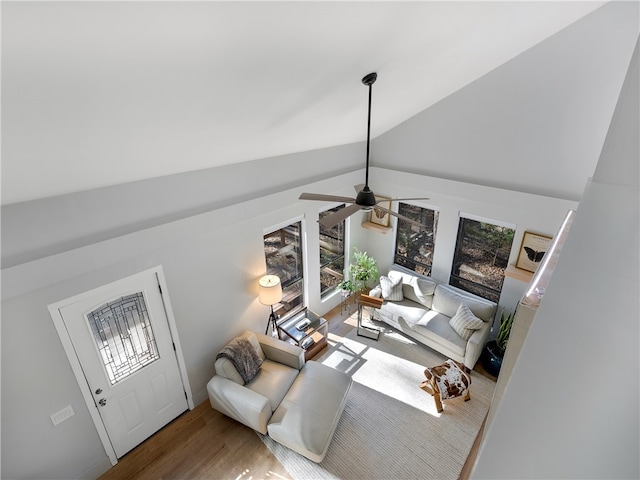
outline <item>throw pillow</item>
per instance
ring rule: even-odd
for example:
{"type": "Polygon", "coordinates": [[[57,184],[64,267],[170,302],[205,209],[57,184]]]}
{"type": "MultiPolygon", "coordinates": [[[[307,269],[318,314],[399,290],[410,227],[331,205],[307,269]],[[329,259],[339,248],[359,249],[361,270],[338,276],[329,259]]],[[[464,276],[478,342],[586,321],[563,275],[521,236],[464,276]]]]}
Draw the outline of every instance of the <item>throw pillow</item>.
{"type": "Polygon", "coordinates": [[[400,301],[404,299],[402,288],[403,283],[401,277],[392,279],[385,276],[380,276],[380,283],[382,294],[383,299],[391,301],[400,301]]]}
{"type": "Polygon", "coordinates": [[[436,287],[436,283],[430,280],[418,278],[414,278],[413,285],[415,295],[419,302],[426,307],[431,308],[432,304],[433,295],[436,287]]]}
{"type": "Polygon", "coordinates": [[[465,303],[461,303],[457,310],[456,314],[451,319],[449,323],[459,336],[466,340],[470,338],[474,331],[479,329],[483,326],[483,321],[474,315],[465,303]]]}

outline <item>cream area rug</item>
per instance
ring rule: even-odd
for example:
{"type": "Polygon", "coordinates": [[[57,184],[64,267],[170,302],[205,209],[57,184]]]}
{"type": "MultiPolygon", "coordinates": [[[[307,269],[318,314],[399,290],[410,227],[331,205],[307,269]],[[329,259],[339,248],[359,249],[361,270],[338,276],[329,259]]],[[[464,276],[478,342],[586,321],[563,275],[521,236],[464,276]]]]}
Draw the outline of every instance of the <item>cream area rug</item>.
{"type": "Polygon", "coordinates": [[[490,405],[495,383],[477,373],[472,371],[471,400],[465,403],[462,398],[443,401],[444,411],[437,414],[433,398],[418,387],[424,379],[424,368],[445,362],[446,358],[432,350],[416,343],[382,323],[375,322],[382,332],[378,341],[358,336],[355,329],[343,338],[330,336],[331,343],[335,343],[318,361],[345,372],[353,378],[353,384],[343,413],[326,456],[322,463],[317,464],[264,436],[260,435],[263,441],[294,479],[457,479],[464,464],[490,405]]]}

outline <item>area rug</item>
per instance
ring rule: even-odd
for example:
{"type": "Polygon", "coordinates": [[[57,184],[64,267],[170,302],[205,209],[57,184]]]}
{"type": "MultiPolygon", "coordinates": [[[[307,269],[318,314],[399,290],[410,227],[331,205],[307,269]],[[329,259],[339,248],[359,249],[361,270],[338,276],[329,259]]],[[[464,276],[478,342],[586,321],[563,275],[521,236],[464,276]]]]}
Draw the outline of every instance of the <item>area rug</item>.
{"type": "Polygon", "coordinates": [[[320,362],[349,374],[354,380],[347,403],[326,456],[322,463],[316,464],[265,436],[260,435],[265,444],[295,480],[322,479],[457,479],[464,464],[490,405],[495,383],[477,373],[472,371],[471,401],[465,402],[460,398],[444,401],[444,412],[437,413],[433,398],[418,387],[424,379],[424,368],[445,362],[446,358],[432,350],[418,344],[383,324],[375,322],[383,330],[378,341],[358,336],[354,329],[344,338],[334,338],[335,344],[320,358],[320,362]]]}

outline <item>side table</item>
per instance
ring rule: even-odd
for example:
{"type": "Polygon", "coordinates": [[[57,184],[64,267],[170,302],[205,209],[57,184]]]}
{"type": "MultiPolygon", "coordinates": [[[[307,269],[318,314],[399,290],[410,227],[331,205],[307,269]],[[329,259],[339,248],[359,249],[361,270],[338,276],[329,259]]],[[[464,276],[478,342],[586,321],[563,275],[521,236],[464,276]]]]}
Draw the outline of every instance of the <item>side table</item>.
{"type": "Polygon", "coordinates": [[[279,338],[301,347],[305,350],[305,361],[314,356],[327,345],[328,327],[328,322],[323,318],[311,311],[305,308],[303,311],[295,315],[278,325],[279,338]]]}
{"type": "Polygon", "coordinates": [[[357,335],[378,341],[380,330],[372,326],[364,326],[362,323],[362,316],[364,307],[367,306],[374,308],[380,308],[383,302],[383,299],[363,294],[359,294],[357,301],[358,303],[357,326],[357,335]]]}

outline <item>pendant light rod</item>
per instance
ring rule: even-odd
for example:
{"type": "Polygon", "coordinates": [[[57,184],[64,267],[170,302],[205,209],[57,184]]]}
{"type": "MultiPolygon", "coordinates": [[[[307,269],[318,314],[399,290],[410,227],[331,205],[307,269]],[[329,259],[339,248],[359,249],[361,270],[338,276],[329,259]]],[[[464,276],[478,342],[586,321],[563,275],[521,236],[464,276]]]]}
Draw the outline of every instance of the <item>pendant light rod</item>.
{"type": "Polygon", "coordinates": [[[368,189],[369,169],[370,143],[370,134],[371,116],[372,94],[372,86],[375,82],[377,78],[377,73],[374,72],[367,75],[362,79],[362,83],[369,87],[368,104],[367,136],[366,157],[365,184],[364,189],[368,189]]]}

